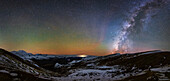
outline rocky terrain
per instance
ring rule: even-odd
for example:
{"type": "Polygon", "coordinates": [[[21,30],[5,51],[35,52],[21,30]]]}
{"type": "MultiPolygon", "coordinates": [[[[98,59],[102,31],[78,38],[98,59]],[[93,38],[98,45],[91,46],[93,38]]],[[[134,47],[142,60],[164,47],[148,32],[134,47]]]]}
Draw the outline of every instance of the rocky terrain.
{"type": "Polygon", "coordinates": [[[94,81],[92,80],[99,81],[114,81],[118,80],[127,81],[170,81],[170,72],[169,74],[170,68],[169,66],[170,62],[170,52],[165,51],[161,51],[155,50],[157,51],[151,51],[138,53],[130,54],[125,54],[119,55],[121,54],[116,54],[105,56],[98,57],[91,59],[87,60],[83,59],[82,60],[70,65],[61,66],[60,65],[58,69],[61,69],[66,68],[68,72],[68,76],[64,78],[65,77],[55,78],[58,80],[65,81],[69,79],[69,80],[88,81],[94,81]]]}
{"type": "Polygon", "coordinates": [[[0,81],[48,81],[52,80],[49,78],[52,76],[58,76],[58,74],[51,71],[46,70],[27,60],[25,60],[7,51],[3,49],[0,49],[0,81]]]}
{"type": "Polygon", "coordinates": [[[25,51],[21,51],[9,52],[3,49],[0,49],[0,81],[53,81],[118,81],[116,80],[123,81],[170,81],[170,52],[168,51],[160,51],[158,50],[142,52],[129,54],[118,54],[120,53],[104,56],[93,56],[83,57],[69,56],[45,55],[34,55],[30,53],[26,53],[25,51]]]}

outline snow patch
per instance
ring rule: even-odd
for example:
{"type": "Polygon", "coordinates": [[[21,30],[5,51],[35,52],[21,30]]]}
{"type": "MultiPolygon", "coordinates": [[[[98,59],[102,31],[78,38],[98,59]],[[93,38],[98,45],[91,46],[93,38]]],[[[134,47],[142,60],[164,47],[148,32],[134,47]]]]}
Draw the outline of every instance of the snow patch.
{"type": "Polygon", "coordinates": [[[8,71],[4,70],[0,70],[0,73],[10,73],[8,71]]]}
{"type": "Polygon", "coordinates": [[[170,67],[166,66],[164,67],[156,68],[152,68],[151,71],[162,72],[170,72],[170,67]]]}
{"type": "Polygon", "coordinates": [[[57,68],[61,67],[62,65],[58,63],[56,63],[54,67],[57,68]]]}

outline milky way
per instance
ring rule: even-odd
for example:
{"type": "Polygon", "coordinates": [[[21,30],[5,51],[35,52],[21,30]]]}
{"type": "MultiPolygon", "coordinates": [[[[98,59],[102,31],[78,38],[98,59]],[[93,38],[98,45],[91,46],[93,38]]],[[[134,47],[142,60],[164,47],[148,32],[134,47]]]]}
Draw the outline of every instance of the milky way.
{"type": "Polygon", "coordinates": [[[0,0],[0,47],[9,51],[18,50],[24,50],[34,54],[38,53],[45,54],[78,54],[101,55],[105,55],[118,52],[121,53],[134,52],[159,49],[157,50],[170,50],[170,15],[170,0],[0,0]]]}
{"type": "Polygon", "coordinates": [[[123,22],[122,29],[119,31],[118,32],[116,37],[114,37],[113,45],[113,49],[112,53],[126,53],[131,52],[134,48],[132,46],[133,42],[134,41],[130,39],[130,36],[136,35],[140,32],[145,31],[143,30],[147,28],[144,27],[144,24],[149,22],[149,18],[152,16],[156,15],[157,14],[155,13],[159,11],[158,8],[162,6],[164,4],[166,4],[166,1],[162,0],[147,0],[149,1],[142,2],[131,10],[128,14],[127,17],[127,19],[123,22]],[[142,25],[141,27],[138,25],[142,25]],[[155,11],[153,10],[156,10],[156,12],[155,11]]]}

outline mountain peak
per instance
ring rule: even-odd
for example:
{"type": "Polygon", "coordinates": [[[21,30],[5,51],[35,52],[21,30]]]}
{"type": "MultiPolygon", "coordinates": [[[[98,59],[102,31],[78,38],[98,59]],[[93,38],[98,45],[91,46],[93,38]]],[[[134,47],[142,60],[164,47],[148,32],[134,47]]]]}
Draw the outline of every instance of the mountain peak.
{"type": "Polygon", "coordinates": [[[28,56],[32,56],[34,54],[30,53],[27,53],[27,52],[23,50],[18,50],[20,51],[14,51],[10,52],[18,56],[24,57],[28,56]]]}
{"type": "Polygon", "coordinates": [[[26,54],[27,52],[23,50],[20,50],[17,52],[24,53],[26,54]]]}

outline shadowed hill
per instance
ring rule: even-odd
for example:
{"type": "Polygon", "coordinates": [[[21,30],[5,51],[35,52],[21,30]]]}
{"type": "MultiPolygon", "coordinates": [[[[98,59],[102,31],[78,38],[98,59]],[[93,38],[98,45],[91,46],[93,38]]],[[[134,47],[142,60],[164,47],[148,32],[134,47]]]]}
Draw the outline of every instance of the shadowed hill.
{"type": "Polygon", "coordinates": [[[49,81],[51,80],[46,77],[55,76],[59,75],[56,73],[55,75],[54,73],[43,69],[30,63],[29,61],[24,60],[21,58],[3,49],[0,49],[0,79],[1,77],[0,81],[11,81],[15,80],[20,81],[49,81]]]}
{"type": "Polygon", "coordinates": [[[169,68],[170,62],[170,52],[168,51],[162,51],[156,50],[154,51],[149,51],[136,53],[130,54],[113,54],[105,56],[100,56],[95,58],[89,59],[83,59],[80,61],[74,63],[69,66],[64,66],[56,68],[56,70],[61,71],[59,72],[64,71],[63,74],[66,74],[71,77],[83,77],[80,79],[84,79],[93,80],[110,81],[115,81],[119,80],[126,81],[160,81],[158,80],[165,81],[160,79],[164,78],[169,80],[169,77],[168,79],[170,72],[169,68]],[[154,71],[155,68],[158,68],[158,70],[154,71]],[[167,72],[162,72],[161,70],[165,71],[167,72]],[[73,71],[73,73],[69,73],[69,72],[73,71]],[[160,76],[163,75],[165,76],[160,76]]]}
{"type": "MultiPolygon", "coordinates": [[[[37,64],[42,65],[41,67],[39,67],[29,62],[29,60],[26,60],[15,55],[3,49],[0,49],[0,81],[11,81],[15,80],[20,81],[49,81],[53,80],[54,81],[63,81],[68,80],[72,81],[77,80],[82,80],[86,81],[93,80],[110,81],[108,80],[114,81],[118,80],[129,81],[129,80],[134,81],[141,81],[139,80],[146,81],[156,81],[159,79],[161,79],[159,75],[164,75],[167,76],[163,78],[165,78],[169,77],[169,73],[170,57],[170,52],[166,51],[158,51],[160,50],[142,52],[130,54],[113,54],[105,56],[99,56],[99,57],[75,59],[76,58],[56,58],[37,61],[36,62],[37,64]],[[43,66],[47,66],[48,63],[49,65],[49,62],[52,63],[51,68],[53,68],[56,73],[40,68],[43,66]],[[60,66],[53,67],[56,62],[59,63],[61,62],[60,66]],[[162,72],[161,74],[161,70],[164,70],[169,72],[162,72]],[[156,68],[161,69],[155,71],[154,68],[156,68]]],[[[35,61],[35,58],[31,60],[35,61]]]]}
{"type": "Polygon", "coordinates": [[[7,51],[1,48],[0,49],[0,55],[8,56],[12,58],[16,58],[15,59],[24,63],[28,65],[37,69],[41,69],[39,68],[38,67],[34,65],[29,63],[27,60],[23,60],[23,59],[7,51]]]}
{"type": "Polygon", "coordinates": [[[159,52],[147,54],[142,55],[143,53],[147,53],[146,52],[133,54],[127,54],[114,57],[109,58],[107,59],[103,59],[99,61],[99,65],[106,65],[110,66],[117,65],[121,65],[129,67],[133,67],[133,66],[137,67],[141,69],[147,69],[148,67],[152,68],[150,67],[156,67],[170,64],[170,52],[166,52],[162,51],[163,52],[159,52]]]}
{"type": "Polygon", "coordinates": [[[105,56],[101,56],[90,60],[83,61],[76,63],[71,67],[74,68],[82,68],[86,66],[87,64],[94,63],[95,65],[102,66],[104,65],[109,66],[120,65],[128,67],[133,67],[133,66],[137,67],[141,69],[147,69],[149,67],[156,67],[170,64],[170,52],[166,51],[159,51],[155,50],[157,51],[152,51],[142,52],[131,54],[114,54],[105,56]]]}

